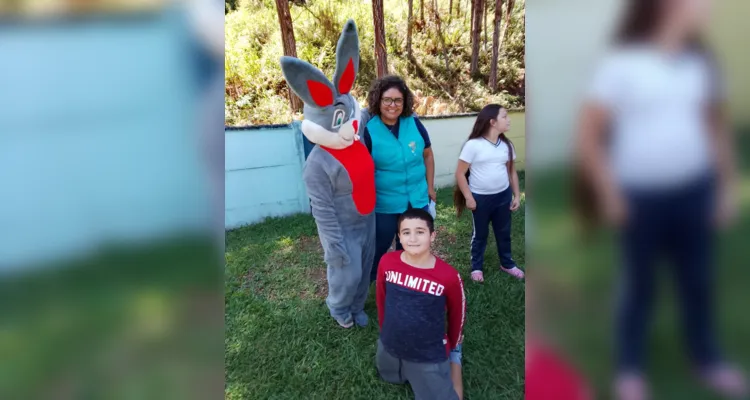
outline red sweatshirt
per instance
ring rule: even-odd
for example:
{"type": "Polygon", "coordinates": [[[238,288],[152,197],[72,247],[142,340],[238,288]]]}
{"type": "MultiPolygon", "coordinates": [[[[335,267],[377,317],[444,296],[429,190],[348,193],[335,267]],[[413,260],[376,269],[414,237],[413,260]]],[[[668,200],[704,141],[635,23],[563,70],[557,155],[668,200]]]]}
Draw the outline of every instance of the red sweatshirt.
{"type": "Polygon", "coordinates": [[[584,378],[553,349],[540,341],[527,339],[526,350],[526,361],[525,372],[526,376],[525,393],[525,400],[544,400],[548,399],[567,400],[588,400],[593,399],[591,390],[584,378]]]}
{"type": "Polygon", "coordinates": [[[450,351],[462,342],[466,304],[462,281],[458,272],[450,265],[436,257],[435,267],[431,269],[422,269],[411,266],[401,261],[401,250],[384,254],[379,264],[376,286],[376,296],[381,342],[386,350],[395,357],[408,361],[426,363],[441,362],[447,359],[450,351]]]}

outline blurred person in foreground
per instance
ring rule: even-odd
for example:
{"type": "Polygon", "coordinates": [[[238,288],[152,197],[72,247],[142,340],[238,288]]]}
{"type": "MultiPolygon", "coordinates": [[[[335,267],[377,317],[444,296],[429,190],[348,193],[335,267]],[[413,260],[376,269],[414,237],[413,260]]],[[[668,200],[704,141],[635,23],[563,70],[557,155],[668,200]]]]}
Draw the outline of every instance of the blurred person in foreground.
{"type": "MultiPolygon", "coordinates": [[[[729,222],[735,213],[735,193],[737,174],[729,129],[726,125],[723,105],[725,98],[715,60],[703,40],[711,0],[627,0],[625,17],[616,38],[616,46],[607,55],[596,72],[584,105],[577,146],[581,176],[580,204],[595,205],[607,222],[619,230],[622,277],[617,313],[615,394],[618,399],[647,399],[650,393],[644,372],[644,347],[654,300],[655,266],[658,257],[665,255],[673,267],[677,290],[681,300],[683,329],[692,367],[701,381],[718,394],[733,398],[743,398],[748,392],[746,379],[738,369],[726,363],[717,343],[715,315],[713,308],[715,262],[713,252],[714,229],[729,222]]],[[[585,217],[592,217],[592,208],[580,208],[585,217]]]]}

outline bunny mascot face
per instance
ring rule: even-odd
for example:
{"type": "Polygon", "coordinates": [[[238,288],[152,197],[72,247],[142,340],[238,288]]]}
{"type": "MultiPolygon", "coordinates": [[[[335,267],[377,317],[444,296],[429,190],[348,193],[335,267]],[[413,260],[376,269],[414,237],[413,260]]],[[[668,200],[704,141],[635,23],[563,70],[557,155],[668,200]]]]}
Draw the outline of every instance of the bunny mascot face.
{"type": "Polygon", "coordinates": [[[335,73],[332,84],[320,70],[308,63],[293,57],[282,57],[280,62],[284,76],[291,88],[304,102],[304,119],[301,125],[302,132],[315,146],[306,160],[303,178],[311,204],[312,214],[316,222],[327,268],[329,292],[326,302],[332,316],[342,327],[349,328],[356,322],[360,326],[366,325],[369,319],[363,310],[370,283],[369,277],[374,257],[375,235],[375,202],[374,163],[364,144],[360,142],[357,133],[361,126],[359,105],[349,93],[357,76],[359,64],[359,44],[356,26],[350,19],[346,24],[337,45],[335,73]]]}
{"type": "Polygon", "coordinates": [[[357,75],[359,64],[359,44],[356,26],[350,19],[346,24],[338,42],[336,57],[336,67],[332,83],[319,69],[306,62],[296,58],[286,56],[281,58],[282,71],[292,91],[304,101],[302,131],[311,142],[333,149],[342,149],[353,144],[359,127],[360,117],[360,107],[350,93],[357,75]]]}

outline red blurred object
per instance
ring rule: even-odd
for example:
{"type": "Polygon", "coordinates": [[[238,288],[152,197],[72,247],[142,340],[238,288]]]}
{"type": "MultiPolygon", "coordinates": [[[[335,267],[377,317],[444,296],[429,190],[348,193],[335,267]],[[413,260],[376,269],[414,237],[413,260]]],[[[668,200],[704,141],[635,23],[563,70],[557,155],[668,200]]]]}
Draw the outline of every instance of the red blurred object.
{"type": "Polygon", "coordinates": [[[532,341],[527,344],[525,398],[527,400],[589,400],[593,399],[589,385],[581,375],[552,348],[539,341],[532,341]]]}

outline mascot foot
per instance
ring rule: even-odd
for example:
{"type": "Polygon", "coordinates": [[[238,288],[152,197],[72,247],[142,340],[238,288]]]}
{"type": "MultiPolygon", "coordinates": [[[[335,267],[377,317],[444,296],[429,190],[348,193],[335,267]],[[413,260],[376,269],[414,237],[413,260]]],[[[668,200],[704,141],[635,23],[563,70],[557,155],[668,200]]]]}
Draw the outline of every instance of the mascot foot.
{"type": "Polygon", "coordinates": [[[334,318],[339,325],[344,328],[350,328],[353,326],[354,322],[350,313],[346,317],[336,316],[334,316],[334,318]]]}
{"type": "Polygon", "coordinates": [[[357,325],[361,327],[364,327],[368,325],[369,319],[367,315],[364,311],[361,311],[357,313],[354,313],[354,320],[357,325]]]}

